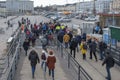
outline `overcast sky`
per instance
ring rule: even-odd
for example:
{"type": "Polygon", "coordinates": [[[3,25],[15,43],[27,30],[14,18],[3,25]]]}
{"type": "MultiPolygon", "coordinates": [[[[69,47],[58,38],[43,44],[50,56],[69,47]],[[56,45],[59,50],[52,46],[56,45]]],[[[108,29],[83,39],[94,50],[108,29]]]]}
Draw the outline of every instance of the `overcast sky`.
{"type": "MultiPolygon", "coordinates": [[[[76,3],[74,2],[84,1],[82,0],[31,0],[34,1],[34,6],[36,6],[43,5],[43,6],[56,4],[58,5],[62,5],[68,3],[76,3]]],[[[83,0],[86,1],[91,1],[89,0],[83,0]]]]}
{"type": "MultiPolygon", "coordinates": [[[[30,1],[34,1],[34,6],[39,6],[43,5],[44,6],[57,4],[58,5],[62,5],[68,3],[73,3],[81,1],[91,1],[89,0],[32,0],[30,1]]],[[[1,1],[6,1],[4,0],[0,0],[1,1]]]]}

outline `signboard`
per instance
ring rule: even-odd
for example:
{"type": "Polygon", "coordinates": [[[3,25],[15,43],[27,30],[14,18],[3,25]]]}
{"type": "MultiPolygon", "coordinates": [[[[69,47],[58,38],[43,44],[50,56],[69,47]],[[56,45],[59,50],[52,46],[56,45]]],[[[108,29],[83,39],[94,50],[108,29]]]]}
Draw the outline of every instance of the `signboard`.
{"type": "Polygon", "coordinates": [[[110,27],[111,33],[111,38],[113,39],[120,40],[120,27],[110,27]]]}

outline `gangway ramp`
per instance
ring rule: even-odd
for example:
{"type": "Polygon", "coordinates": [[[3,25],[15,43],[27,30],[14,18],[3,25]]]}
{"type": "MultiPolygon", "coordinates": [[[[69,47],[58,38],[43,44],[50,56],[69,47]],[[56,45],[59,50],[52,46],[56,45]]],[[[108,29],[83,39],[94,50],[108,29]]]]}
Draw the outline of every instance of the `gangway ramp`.
{"type": "MultiPolygon", "coordinates": [[[[35,79],[32,79],[32,76],[30,63],[28,59],[28,56],[25,56],[24,52],[25,53],[22,49],[22,53],[21,53],[19,62],[17,70],[15,76],[14,80],[52,80],[52,79],[48,74],[48,70],[47,68],[46,77],[44,75],[43,69],[41,67],[40,63],[37,64],[36,69],[35,75],[35,79]]],[[[56,60],[57,60],[55,68],[55,80],[71,80],[73,79],[68,79],[67,75],[64,71],[61,66],[61,64],[58,58],[57,57],[56,55],[56,60]]],[[[36,49],[39,54],[38,53],[39,56],[39,58],[42,52],[42,49],[39,47],[34,48],[36,49]]]]}

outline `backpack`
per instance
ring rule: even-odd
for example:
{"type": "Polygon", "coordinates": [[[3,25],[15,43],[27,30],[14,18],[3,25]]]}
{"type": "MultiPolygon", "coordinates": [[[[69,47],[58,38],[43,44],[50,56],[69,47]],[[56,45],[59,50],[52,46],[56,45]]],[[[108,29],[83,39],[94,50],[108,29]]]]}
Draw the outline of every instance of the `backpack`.
{"type": "Polygon", "coordinates": [[[110,68],[114,67],[115,63],[115,61],[111,56],[111,63],[110,68]]]}
{"type": "Polygon", "coordinates": [[[46,60],[46,55],[44,54],[42,54],[41,57],[42,60],[46,60]]]}
{"type": "Polygon", "coordinates": [[[31,55],[31,60],[30,58],[31,62],[31,63],[35,63],[36,61],[36,55],[34,54],[35,55],[31,55]]]}
{"type": "Polygon", "coordinates": [[[107,44],[105,43],[103,43],[105,49],[107,49],[107,44]]]}
{"type": "Polygon", "coordinates": [[[87,45],[85,44],[83,44],[83,49],[86,49],[87,51],[87,45]]]}

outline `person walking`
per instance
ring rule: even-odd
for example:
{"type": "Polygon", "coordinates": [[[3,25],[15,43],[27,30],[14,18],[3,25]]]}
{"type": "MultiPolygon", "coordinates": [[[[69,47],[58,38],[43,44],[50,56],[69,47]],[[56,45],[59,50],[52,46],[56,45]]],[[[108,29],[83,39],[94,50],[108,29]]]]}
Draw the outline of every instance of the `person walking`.
{"type": "Polygon", "coordinates": [[[32,70],[32,78],[34,78],[34,76],[36,68],[36,64],[39,63],[40,63],[39,56],[38,58],[38,53],[34,50],[33,49],[30,53],[28,58],[30,62],[32,70]]]}
{"type": "Polygon", "coordinates": [[[47,60],[47,64],[49,71],[49,75],[50,77],[52,73],[52,79],[54,80],[54,72],[56,60],[56,58],[53,53],[53,51],[49,51],[49,54],[47,60]]]}
{"type": "Polygon", "coordinates": [[[65,48],[68,48],[70,37],[67,33],[63,36],[63,39],[65,44],[65,48]]]}
{"type": "Polygon", "coordinates": [[[70,47],[70,52],[71,56],[73,51],[74,52],[73,56],[75,59],[77,45],[77,40],[76,42],[74,37],[71,41],[70,45],[69,49],[70,47]]]}
{"type": "Polygon", "coordinates": [[[106,54],[106,58],[104,60],[102,64],[103,67],[105,63],[106,65],[107,77],[106,78],[107,80],[111,80],[111,74],[110,69],[114,66],[114,62],[115,63],[113,58],[110,54],[108,51],[106,54]]]}
{"type": "Polygon", "coordinates": [[[47,63],[47,59],[48,55],[46,51],[42,50],[41,61],[41,68],[42,68],[45,73],[46,71],[47,63]]]}
{"type": "Polygon", "coordinates": [[[23,42],[23,47],[25,51],[25,55],[27,56],[27,52],[29,48],[29,43],[28,39],[25,39],[24,44],[23,42]]]}
{"type": "Polygon", "coordinates": [[[83,56],[83,60],[86,60],[87,46],[87,45],[85,41],[83,40],[80,46],[80,50],[81,50],[83,56]]]}
{"type": "Polygon", "coordinates": [[[107,44],[105,42],[101,41],[100,40],[99,45],[100,57],[99,61],[100,60],[103,60],[105,56],[105,51],[107,48],[107,44]]]}
{"type": "Polygon", "coordinates": [[[93,54],[96,60],[97,63],[97,60],[96,51],[97,45],[94,39],[92,39],[92,41],[89,46],[90,50],[90,59],[92,59],[92,54],[93,54]]]}

